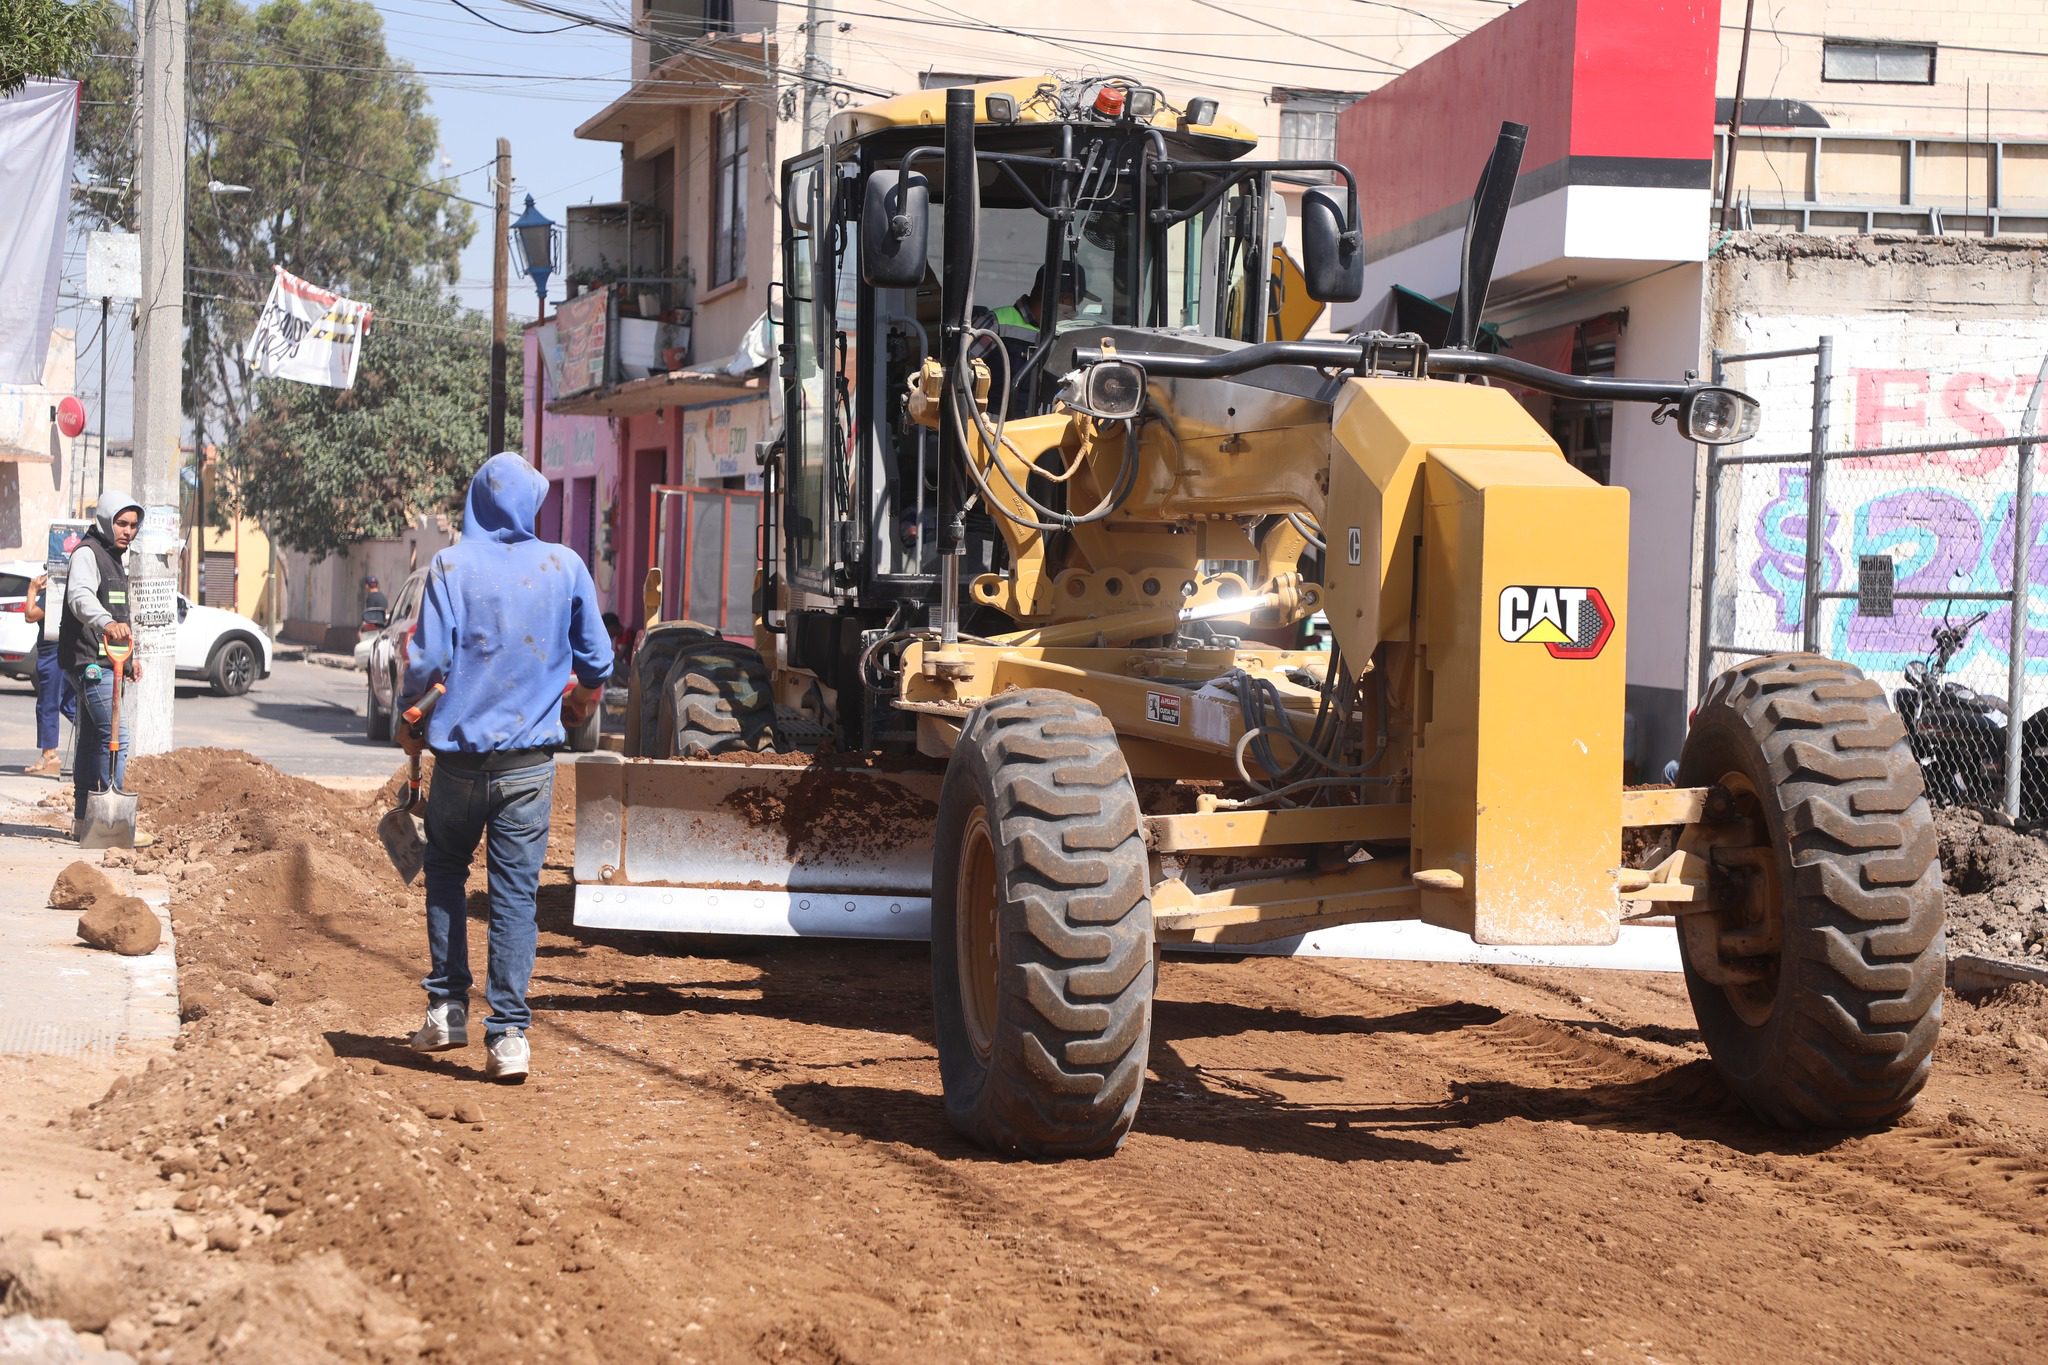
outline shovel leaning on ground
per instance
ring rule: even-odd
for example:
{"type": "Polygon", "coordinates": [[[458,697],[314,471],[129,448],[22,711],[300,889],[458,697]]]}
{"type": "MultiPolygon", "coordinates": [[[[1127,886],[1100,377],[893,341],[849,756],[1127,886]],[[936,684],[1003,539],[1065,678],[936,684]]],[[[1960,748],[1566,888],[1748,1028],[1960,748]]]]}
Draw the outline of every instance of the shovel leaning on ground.
{"type": "MultiPolygon", "coordinates": [[[[377,835],[401,880],[408,886],[420,873],[424,865],[425,843],[421,809],[421,759],[417,752],[409,755],[408,779],[401,792],[398,804],[381,818],[377,826],[377,835]]],[[[402,722],[414,726],[420,724],[445,692],[445,686],[436,682],[418,702],[403,713],[402,722]]]]}
{"type": "Polygon", "coordinates": [[[134,848],[137,822],[137,798],[135,794],[123,791],[115,783],[120,747],[120,723],[123,673],[133,648],[129,643],[107,641],[103,647],[113,669],[111,720],[108,747],[108,787],[88,793],[78,841],[81,848],[134,848]]]}

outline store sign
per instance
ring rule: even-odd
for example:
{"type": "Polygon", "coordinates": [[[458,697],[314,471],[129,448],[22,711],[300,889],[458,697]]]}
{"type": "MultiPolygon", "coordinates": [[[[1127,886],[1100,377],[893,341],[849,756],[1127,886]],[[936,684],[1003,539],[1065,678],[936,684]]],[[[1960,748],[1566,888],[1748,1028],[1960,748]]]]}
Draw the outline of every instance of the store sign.
{"type": "Polygon", "coordinates": [[[564,301],[557,306],[554,324],[560,352],[558,397],[565,397],[602,387],[606,380],[609,296],[609,289],[601,288],[564,301]]]}

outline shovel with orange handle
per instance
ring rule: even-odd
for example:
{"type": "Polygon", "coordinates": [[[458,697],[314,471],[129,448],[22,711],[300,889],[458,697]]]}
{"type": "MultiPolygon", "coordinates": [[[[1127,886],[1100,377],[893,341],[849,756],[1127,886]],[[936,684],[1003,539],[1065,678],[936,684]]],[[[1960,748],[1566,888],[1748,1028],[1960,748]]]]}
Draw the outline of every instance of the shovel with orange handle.
{"type": "Polygon", "coordinates": [[[102,645],[113,670],[111,720],[109,729],[107,766],[108,786],[88,793],[78,841],[82,848],[135,847],[138,800],[134,794],[121,790],[116,782],[121,742],[120,723],[123,679],[132,650],[131,642],[108,640],[102,645]]]}

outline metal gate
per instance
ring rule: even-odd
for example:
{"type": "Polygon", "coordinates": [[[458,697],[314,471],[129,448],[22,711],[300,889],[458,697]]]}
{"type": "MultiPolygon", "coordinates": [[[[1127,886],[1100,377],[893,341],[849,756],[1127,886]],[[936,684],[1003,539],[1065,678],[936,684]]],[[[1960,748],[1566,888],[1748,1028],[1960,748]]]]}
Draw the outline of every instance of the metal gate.
{"type": "Polygon", "coordinates": [[[661,619],[689,619],[736,640],[752,641],[754,620],[753,591],[760,555],[762,492],[659,484],[650,490],[650,522],[656,530],[650,545],[649,567],[661,569],[661,619]]]}

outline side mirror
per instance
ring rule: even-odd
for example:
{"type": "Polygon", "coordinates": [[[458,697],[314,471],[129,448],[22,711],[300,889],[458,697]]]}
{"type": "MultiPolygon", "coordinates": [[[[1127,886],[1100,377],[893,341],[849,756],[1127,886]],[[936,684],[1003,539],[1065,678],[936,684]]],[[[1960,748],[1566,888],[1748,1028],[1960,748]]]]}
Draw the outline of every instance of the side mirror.
{"type": "Polygon", "coordinates": [[[1346,192],[1334,186],[1315,186],[1306,191],[1302,199],[1303,274],[1309,297],[1321,302],[1349,302],[1357,300],[1363,292],[1365,260],[1360,227],[1348,220],[1346,192]]]}
{"type": "Polygon", "coordinates": [[[1690,393],[1680,406],[1678,418],[1681,435],[1698,443],[1716,446],[1738,444],[1753,438],[1760,426],[1760,405],[1750,396],[1732,388],[1717,386],[1703,386],[1690,393]]]}
{"type": "Polygon", "coordinates": [[[866,283],[876,288],[913,288],[923,282],[928,269],[929,187],[923,175],[886,170],[872,173],[866,181],[861,218],[862,273],[866,283]]]}

